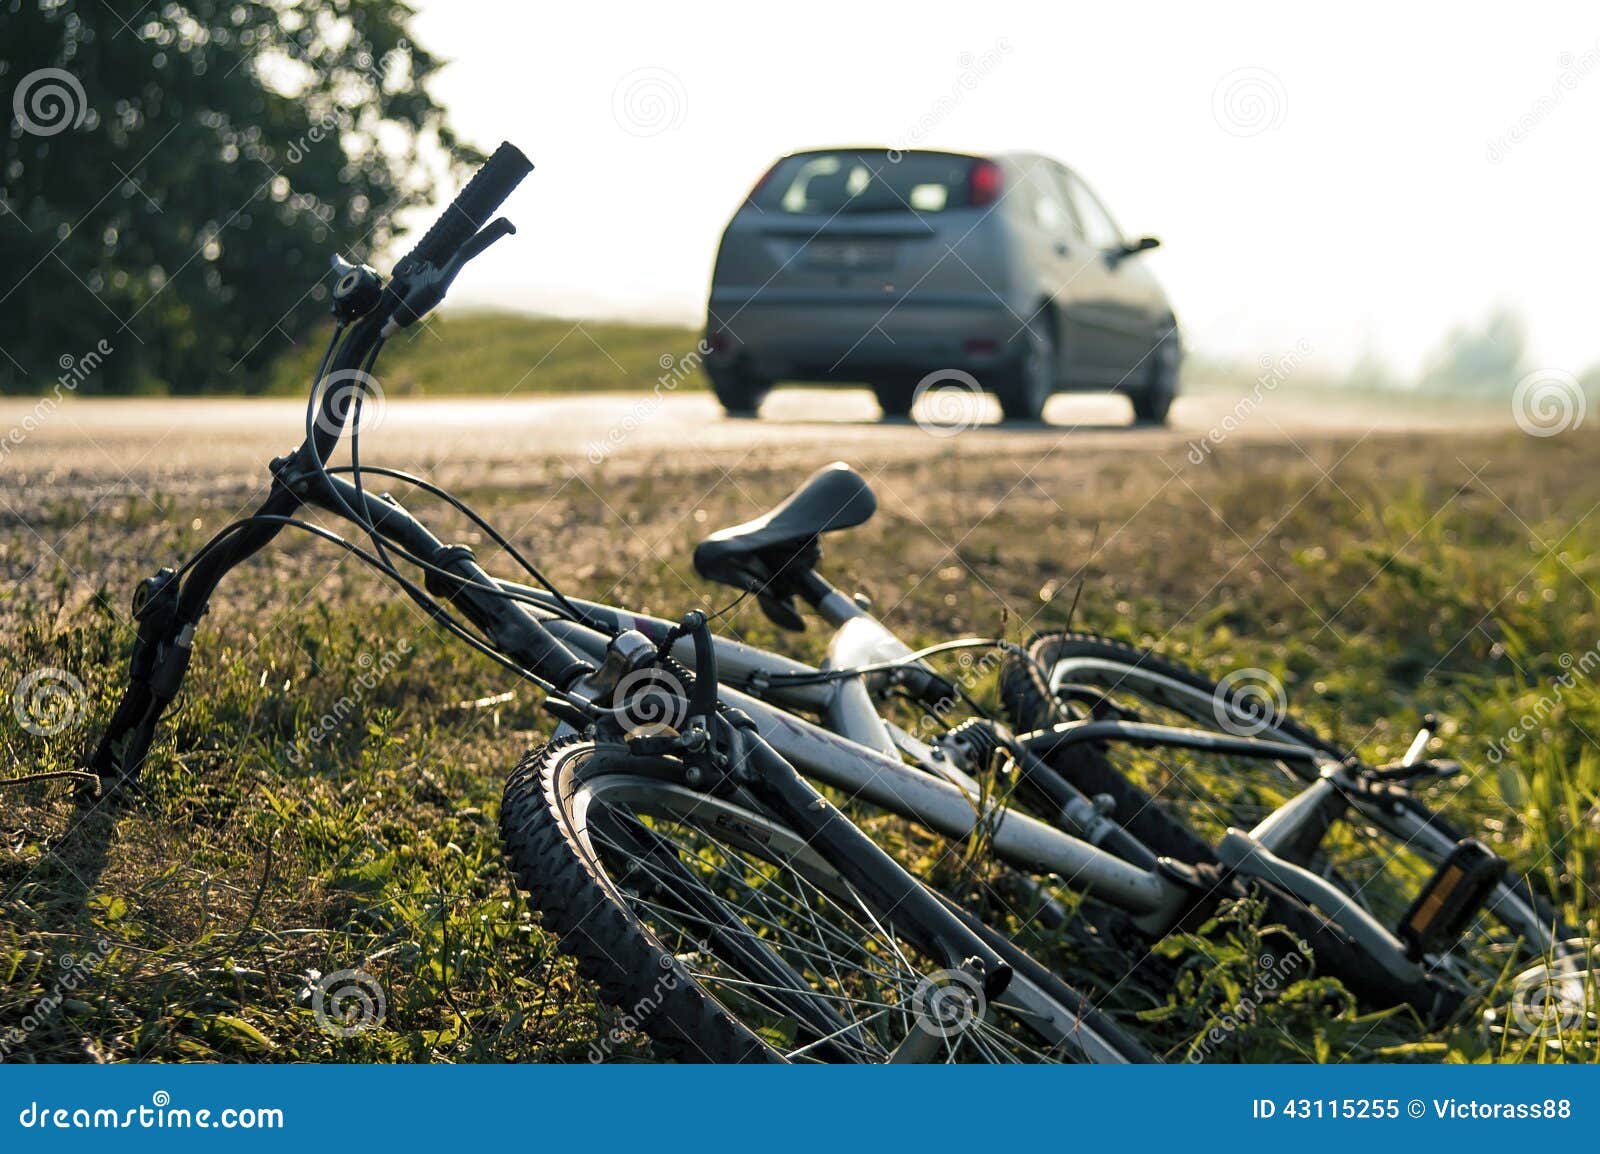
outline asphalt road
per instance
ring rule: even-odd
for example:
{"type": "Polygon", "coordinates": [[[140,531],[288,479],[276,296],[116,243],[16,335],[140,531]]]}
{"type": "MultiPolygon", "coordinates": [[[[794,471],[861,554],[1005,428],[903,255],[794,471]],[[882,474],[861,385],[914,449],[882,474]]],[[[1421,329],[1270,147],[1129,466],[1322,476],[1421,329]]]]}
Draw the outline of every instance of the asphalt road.
{"type": "MultiPolygon", "coordinates": [[[[638,467],[689,452],[698,460],[736,462],[756,450],[766,465],[782,459],[809,466],[837,458],[877,461],[940,453],[959,437],[960,452],[1036,455],[1054,451],[1204,451],[1219,438],[1225,447],[1333,435],[1511,427],[1510,408],[1422,399],[1286,392],[1243,403],[1233,394],[1201,392],[1178,400],[1169,429],[1132,428],[1127,402],[1117,397],[1059,396],[1051,401],[1044,425],[1000,428],[993,402],[983,397],[976,407],[960,398],[942,414],[919,406],[920,421],[881,423],[871,394],[858,390],[785,389],[773,394],[758,421],[726,419],[709,395],[607,394],[516,399],[389,397],[364,424],[363,460],[429,472],[451,484],[466,478],[512,480],[522,468],[545,470],[557,463],[638,467]]],[[[290,399],[106,399],[69,397],[56,404],[0,398],[0,491],[47,486],[56,494],[105,491],[106,486],[185,492],[203,485],[248,484],[261,478],[267,460],[300,442],[304,404],[290,399]]]]}

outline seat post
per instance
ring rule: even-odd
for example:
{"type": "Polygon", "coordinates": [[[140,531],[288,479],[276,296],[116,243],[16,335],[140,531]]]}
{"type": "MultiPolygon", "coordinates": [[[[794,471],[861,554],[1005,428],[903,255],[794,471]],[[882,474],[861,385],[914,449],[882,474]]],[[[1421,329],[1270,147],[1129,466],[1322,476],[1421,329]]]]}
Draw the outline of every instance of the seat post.
{"type": "Polygon", "coordinates": [[[854,600],[840,592],[813,570],[808,569],[800,579],[798,592],[831,626],[838,627],[848,620],[861,616],[865,613],[854,600]]]}

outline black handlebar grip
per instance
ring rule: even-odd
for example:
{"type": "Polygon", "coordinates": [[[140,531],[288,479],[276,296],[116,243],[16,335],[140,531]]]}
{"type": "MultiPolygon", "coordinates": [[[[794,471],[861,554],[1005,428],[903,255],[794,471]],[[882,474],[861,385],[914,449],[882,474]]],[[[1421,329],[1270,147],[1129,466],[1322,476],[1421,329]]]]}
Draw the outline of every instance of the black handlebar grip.
{"type": "Polygon", "coordinates": [[[504,142],[482,166],[413,249],[396,267],[396,272],[406,271],[422,263],[444,266],[457,250],[481,228],[516,187],[532,170],[533,166],[523,153],[509,142],[504,142]]]}

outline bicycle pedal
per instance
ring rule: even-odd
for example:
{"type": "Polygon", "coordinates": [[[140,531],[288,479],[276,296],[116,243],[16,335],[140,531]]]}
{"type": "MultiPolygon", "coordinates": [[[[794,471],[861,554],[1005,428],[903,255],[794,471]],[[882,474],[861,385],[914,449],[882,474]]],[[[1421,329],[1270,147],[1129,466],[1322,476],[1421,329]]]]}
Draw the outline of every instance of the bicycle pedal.
{"type": "Polygon", "coordinates": [[[1402,917],[1396,932],[1414,961],[1428,954],[1444,953],[1458,942],[1472,919],[1485,905],[1504,874],[1505,862],[1482,842],[1469,838],[1460,841],[1427,882],[1402,917]]]}

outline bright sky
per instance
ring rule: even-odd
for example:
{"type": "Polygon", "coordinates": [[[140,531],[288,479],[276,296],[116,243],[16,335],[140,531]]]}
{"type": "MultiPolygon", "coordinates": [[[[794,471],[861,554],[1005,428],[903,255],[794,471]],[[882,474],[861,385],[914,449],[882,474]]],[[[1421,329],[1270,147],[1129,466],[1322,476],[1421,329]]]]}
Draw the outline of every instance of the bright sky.
{"type": "Polygon", "coordinates": [[[1191,346],[1220,354],[1282,353],[1306,338],[1331,370],[1371,350],[1408,373],[1449,327],[1506,303],[1528,320],[1534,365],[1579,372],[1600,360],[1600,9],[1589,3],[1466,6],[1347,3],[1314,11],[1295,5],[925,3],[914,8],[816,0],[804,5],[533,4],[498,0],[421,0],[419,40],[454,62],[433,86],[464,135],[488,150],[504,137],[520,145],[538,167],[506,209],[521,230],[462,277],[456,299],[559,314],[700,321],[719,233],[746,190],[780,153],[837,143],[893,143],[976,150],[1030,149],[1055,156],[1082,172],[1131,235],[1158,234],[1165,246],[1148,257],[1172,297],[1191,346]]]}

